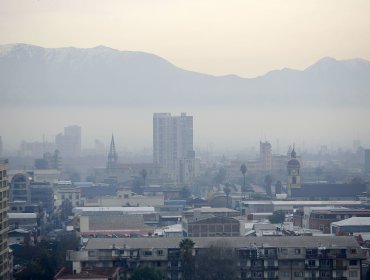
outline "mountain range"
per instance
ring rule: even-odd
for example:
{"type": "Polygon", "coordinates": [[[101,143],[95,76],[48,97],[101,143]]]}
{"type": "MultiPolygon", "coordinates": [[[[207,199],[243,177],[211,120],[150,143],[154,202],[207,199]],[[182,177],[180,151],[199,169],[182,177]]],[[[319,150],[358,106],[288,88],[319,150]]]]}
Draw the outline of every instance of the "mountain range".
{"type": "Polygon", "coordinates": [[[216,76],[184,70],[158,56],[143,52],[121,51],[102,46],[87,49],[73,48],[57,48],[53,49],[24,44],[0,45],[0,106],[117,106],[121,107],[134,106],[219,106],[270,107],[279,106],[283,108],[307,106],[314,108],[318,106],[355,107],[368,107],[370,103],[370,62],[362,59],[337,60],[329,57],[323,58],[302,71],[291,69],[274,70],[256,78],[244,78],[234,75],[216,76]]]}

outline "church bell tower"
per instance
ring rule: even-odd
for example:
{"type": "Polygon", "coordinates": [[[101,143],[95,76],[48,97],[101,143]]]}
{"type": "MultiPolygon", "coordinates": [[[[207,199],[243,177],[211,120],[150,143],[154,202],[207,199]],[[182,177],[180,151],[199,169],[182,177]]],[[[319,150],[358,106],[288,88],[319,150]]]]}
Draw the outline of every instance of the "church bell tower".
{"type": "Polygon", "coordinates": [[[288,174],[287,185],[288,196],[291,196],[291,191],[292,189],[296,189],[301,187],[300,165],[299,161],[296,158],[296,154],[294,146],[293,149],[291,153],[291,158],[288,162],[287,167],[288,174]]]}

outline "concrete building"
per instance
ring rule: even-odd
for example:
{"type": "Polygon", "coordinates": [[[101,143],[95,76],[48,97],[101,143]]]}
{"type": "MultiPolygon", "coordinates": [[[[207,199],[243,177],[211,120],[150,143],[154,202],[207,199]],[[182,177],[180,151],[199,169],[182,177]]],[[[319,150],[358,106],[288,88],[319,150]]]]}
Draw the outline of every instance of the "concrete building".
{"type": "Polygon", "coordinates": [[[262,170],[267,171],[271,171],[272,167],[272,147],[270,143],[266,141],[264,142],[260,141],[260,159],[262,170]]]}
{"type": "Polygon", "coordinates": [[[30,185],[32,178],[29,173],[18,173],[13,176],[11,180],[10,193],[10,201],[13,202],[18,201],[22,201],[30,204],[31,198],[30,185]]]}
{"type": "Polygon", "coordinates": [[[370,149],[365,149],[364,154],[364,170],[365,174],[370,174],[370,149]]]}
{"type": "Polygon", "coordinates": [[[361,233],[370,233],[370,218],[368,217],[352,217],[347,219],[336,222],[331,223],[331,233],[337,235],[351,235],[361,233]]]}
{"type": "Polygon", "coordinates": [[[72,203],[72,207],[77,207],[82,205],[81,194],[81,189],[78,187],[76,187],[71,184],[57,184],[54,189],[54,194],[56,198],[55,201],[55,206],[59,208],[62,204],[64,200],[68,199],[72,203]]]}
{"type": "Polygon", "coordinates": [[[30,184],[31,202],[32,204],[36,204],[41,206],[44,210],[45,212],[49,214],[53,212],[54,208],[54,193],[53,188],[51,184],[46,182],[33,182],[30,184]]]}
{"type": "Polygon", "coordinates": [[[187,116],[185,112],[178,116],[173,116],[169,113],[154,113],[153,118],[153,160],[154,164],[158,164],[163,168],[164,176],[171,180],[178,180],[178,170],[179,160],[186,158],[190,158],[191,154],[194,153],[193,146],[193,116],[187,116]]]}
{"type": "Polygon", "coordinates": [[[209,216],[205,217],[184,219],[182,224],[184,233],[184,236],[193,237],[216,237],[220,236],[233,237],[241,236],[241,223],[237,219],[229,217],[208,215],[209,216]]]}
{"type": "Polygon", "coordinates": [[[156,215],[154,207],[77,207],[73,209],[73,211],[78,219],[79,223],[79,231],[82,236],[110,235],[119,236],[132,235],[147,236],[153,234],[154,229],[146,224],[147,222],[151,223],[153,219],[156,215]]]}
{"type": "Polygon", "coordinates": [[[339,221],[353,217],[367,217],[370,221],[370,209],[357,209],[326,207],[304,207],[294,212],[293,217],[293,221],[295,226],[300,226],[307,229],[313,229],[320,230],[325,234],[331,233],[331,223],[339,221]]]}
{"type": "MultiPolygon", "coordinates": [[[[237,253],[240,270],[239,279],[282,279],[286,280],[291,279],[297,280],[312,279],[337,279],[360,280],[362,262],[364,258],[364,252],[354,237],[328,237],[290,236],[264,237],[236,237],[220,238],[214,237],[192,238],[194,244],[194,256],[199,255],[212,245],[226,243],[237,253]]],[[[129,277],[135,268],[146,265],[154,266],[162,272],[166,279],[183,279],[182,272],[181,256],[179,246],[182,238],[90,238],[83,249],[79,251],[67,251],[67,260],[72,262],[73,269],[78,274],[82,269],[90,267],[120,267],[122,276],[129,277]]]]}
{"type": "Polygon", "coordinates": [[[13,229],[24,228],[22,229],[33,230],[34,228],[38,228],[40,224],[40,220],[37,213],[8,213],[8,216],[9,228],[13,230],[13,229]]]}
{"type": "Polygon", "coordinates": [[[291,213],[296,210],[305,207],[325,207],[329,206],[338,207],[355,207],[359,208],[365,206],[364,202],[351,200],[347,201],[336,201],[328,200],[330,201],[308,200],[263,200],[257,201],[243,201],[242,204],[242,210],[241,208],[243,214],[258,213],[273,212],[279,210],[283,210],[284,212],[291,213]]]}
{"type": "Polygon", "coordinates": [[[92,198],[83,198],[83,205],[87,207],[90,206],[110,207],[111,206],[164,206],[164,195],[157,195],[153,196],[143,195],[139,195],[128,190],[118,190],[115,196],[100,196],[92,198]]]}
{"type": "Polygon", "coordinates": [[[8,179],[7,175],[8,161],[6,160],[0,159],[0,280],[5,280],[10,279],[10,272],[12,269],[9,262],[10,256],[9,258],[8,235],[8,218],[7,214],[8,210],[8,179]]]}
{"type": "Polygon", "coordinates": [[[80,272],[76,273],[75,271],[71,271],[63,267],[54,277],[54,280],[85,280],[89,279],[94,280],[118,280],[120,279],[119,274],[119,268],[82,268],[80,272]]]}
{"type": "Polygon", "coordinates": [[[204,207],[200,207],[202,208],[197,208],[188,210],[184,212],[184,217],[188,219],[191,218],[199,218],[210,215],[222,217],[235,217],[240,215],[240,212],[229,208],[220,208],[204,207]]]}

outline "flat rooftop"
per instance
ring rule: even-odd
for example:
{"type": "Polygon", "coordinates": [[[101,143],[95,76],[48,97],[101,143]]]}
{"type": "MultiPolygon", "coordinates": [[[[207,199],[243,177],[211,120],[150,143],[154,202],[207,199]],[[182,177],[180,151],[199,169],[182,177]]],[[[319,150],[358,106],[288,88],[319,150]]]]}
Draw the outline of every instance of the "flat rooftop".
{"type": "MultiPolygon", "coordinates": [[[[310,247],[315,248],[320,247],[335,248],[360,247],[355,237],[351,236],[280,236],[276,237],[270,236],[257,237],[251,236],[246,237],[213,237],[191,238],[195,243],[195,248],[205,248],[215,244],[227,244],[232,247],[237,248],[242,248],[251,247],[252,243],[260,247],[285,247],[289,248],[296,247],[310,247]]],[[[178,248],[180,243],[183,238],[99,238],[90,238],[85,248],[89,250],[120,248],[139,249],[144,248],[178,248]]]]}

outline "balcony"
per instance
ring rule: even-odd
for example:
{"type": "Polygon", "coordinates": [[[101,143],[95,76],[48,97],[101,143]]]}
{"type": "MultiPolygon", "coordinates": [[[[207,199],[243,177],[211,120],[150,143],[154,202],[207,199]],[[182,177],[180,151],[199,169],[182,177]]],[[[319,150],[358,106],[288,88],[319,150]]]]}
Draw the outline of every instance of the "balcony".
{"type": "Polygon", "coordinates": [[[279,268],[279,266],[272,265],[268,265],[263,268],[266,270],[278,270],[279,268]]]}
{"type": "Polygon", "coordinates": [[[342,266],[344,265],[340,266],[335,266],[334,265],[333,270],[347,270],[347,266],[342,266]]]}
{"type": "Polygon", "coordinates": [[[320,265],[318,269],[321,270],[333,270],[333,266],[331,265],[320,265]]]}
{"type": "Polygon", "coordinates": [[[264,266],[260,265],[262,266],[251,266],[250,270],[251,269],[253,271],[260,271],[264,270],[264,266]]]}
{"type": "Polygon", "coordinates": [[[311,266],[307,264],[305,264],[305,269],[310,270],[317,270],[320,268],[317,266],[311,266]]]}

